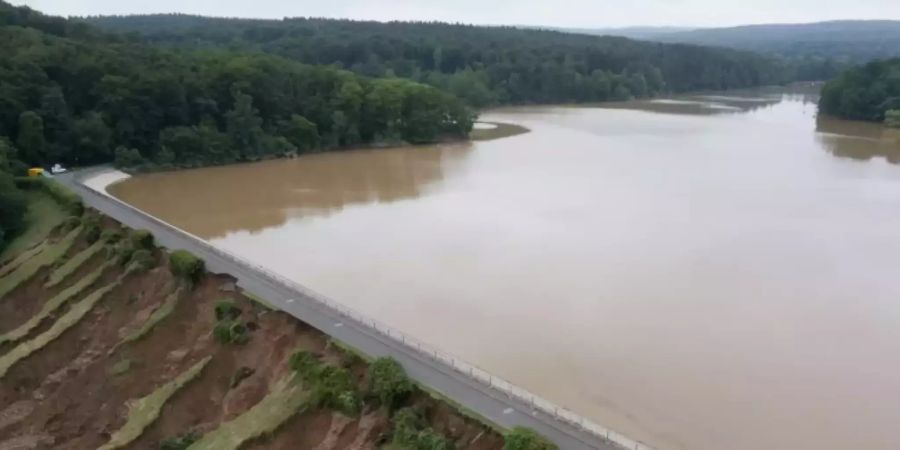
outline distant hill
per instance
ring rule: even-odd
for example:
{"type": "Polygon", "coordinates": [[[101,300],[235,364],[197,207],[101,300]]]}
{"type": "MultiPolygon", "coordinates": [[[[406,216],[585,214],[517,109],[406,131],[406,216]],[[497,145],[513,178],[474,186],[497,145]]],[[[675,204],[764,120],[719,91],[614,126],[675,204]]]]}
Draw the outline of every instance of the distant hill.
{"type": "Polygon", "coordinates": [[[641,40],[656,40],[660,37],[678,33],[696,30],[696,27],[653,26],[634,26],[632,27],[602,28],[563,28],[533,27],[573,33],[585,34],[603,36],[615,36],[641,40]]]}
{"type": "Polygon", "coordinates": [[[900,56],[900,21],[874,20],[870,21],[837,21],[802,24],[785,24],[751,25],[726,28],[701,29],[651,34],[646,35],[646,39],[663,42],[721,46],[791,57],[814,57],[831,58],[841,61],[857,63],[865,62],[875,59],[896,57],[900,56]]]}

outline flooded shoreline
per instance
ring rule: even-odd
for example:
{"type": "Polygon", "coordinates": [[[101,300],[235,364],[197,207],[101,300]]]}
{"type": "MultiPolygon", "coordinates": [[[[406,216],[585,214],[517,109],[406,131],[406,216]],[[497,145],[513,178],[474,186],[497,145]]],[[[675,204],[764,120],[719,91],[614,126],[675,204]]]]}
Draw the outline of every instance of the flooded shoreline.
{"type": "Polygon", "coordinates": [[[816,117],[815,101],[807,93],[761,93],[757,95],[727,93],[590,108],[530,107],[489,111],[482,120],[517,124],[531,132],[489,141],[318,154],[296,159],[138,176],[110,188],[114,195],[245,258],[269,268],[601,423],[662,449],[710,450],[896,448],[900,443],[893,430],[900,403],[896,343],[900,341],[900,288],[893,282],[900,259],[900,157],[900,144],[880,127],[816,117]]]}

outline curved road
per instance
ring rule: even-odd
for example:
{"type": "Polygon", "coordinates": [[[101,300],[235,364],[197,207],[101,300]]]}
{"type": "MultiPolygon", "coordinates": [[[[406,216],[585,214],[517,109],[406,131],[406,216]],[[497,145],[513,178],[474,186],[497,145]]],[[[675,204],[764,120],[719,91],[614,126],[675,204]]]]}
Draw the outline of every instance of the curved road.
{"type": "MultiPolygon", "coordinates": [[[[159,244],[171,250],[183,249],[191,252],[205,260],[208,270],[215,273],[229,274],[237,279],[240,287],[261,297],[271,304],[336,339],[372,357],[390,356],[402,364],[411,378],[502,427],[524,426],[534,430],[564,449],[622,450],[626,448],[573,424],[534,408],[532,404],[472,378],[452,367],[453,363],[430,357],[399,339],[387,335],[335,308],[330,308],[310,297],[308,293],[253,267],[248,263],[232,259],[211,248],[208,243],[162,222],[120,201],[96,192],[79,182],[88,172],[60,175],[55,178],[81,196],[84,203],[130,227],[151,231],[159,244]]],[[[651,450],[647,446],[635,444],[634,449],[651,450]]]]}

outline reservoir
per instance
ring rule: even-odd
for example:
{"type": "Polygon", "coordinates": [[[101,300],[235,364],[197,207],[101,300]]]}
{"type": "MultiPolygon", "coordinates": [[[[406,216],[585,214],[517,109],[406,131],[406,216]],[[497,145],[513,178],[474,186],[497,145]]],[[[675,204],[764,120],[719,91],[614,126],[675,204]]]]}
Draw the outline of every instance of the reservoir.
{"type": "MultiPolygon", "coordinates": [[[[486,111],[479,120],[523,126],[531,132],[487,140],[426,146],[322,153],[283,160],[138,176],[110,187],[110,192],[129,203],[378,320],[620,432],[661,449],[710,450],[894,450],[900,447],[900,134],[875,125],[817,117],[815,89],[769,89],[579,107],[522,107],[486,111]]],[[[485,125],[478,132],[497,138],[497,130],[485,125]]]]}

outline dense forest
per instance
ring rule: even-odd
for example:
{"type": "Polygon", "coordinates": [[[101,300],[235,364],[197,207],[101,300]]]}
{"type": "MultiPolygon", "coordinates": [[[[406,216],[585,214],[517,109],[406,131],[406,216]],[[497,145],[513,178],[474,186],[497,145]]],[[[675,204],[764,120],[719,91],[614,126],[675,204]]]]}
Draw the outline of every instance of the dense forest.
{"type": "Polygon", "coordinates": [[[24,214],[26,206],[26,201],[23,193],[16,188],[12,174],[15,157],[12,145],[4,139],[0,139],[0,251],[4,248],[8,238],[20,232],[24,222],[24,214]]]}
{"type": "Polygon", "coordinates": [[[876,61],[847,71],[838,77],[828,82],[823,88],[820,103],[821,112],[839,117],[851,119],[885,122],[892,124],[897,116],[896,112],[888,113],[892,110],[900,110],[900,58],[888,60],[876,61]]]}
{"type": "Polygon", "coordinates": [[[236,49],[276,54],[302,63],[335,65],[366,76],[408,78],[449,91],[477,107],[494,104],[550,103],[616,100],[650,96],[664,92],[735,88],[781,83],[793,79],[793,74],[781,61],[741,51],[635,41],[626,38],[593,36],[544,30],[503,27],[484,27],[442,23],[374,22],[303,18],[275,20],[222,19],[183,15],[88,17],[89,22],[106,30],[129,33],[131,39],[181,48],[236,49]]]}
{"type": "Polygon", "coordinates": [[[219,50],[162,49],[104,32],[82,22],[44,16],[27,8],[0,4],[0,135],[13,144],[19,160],[31,164],[61,163],[79,165],[109,162],[114,158],[123,166],[186,167],[259,159],[320,149],[392,142],[426,143],[446,138],[465,138],[472,126],[474,115],[460,100],[433,87],[397,78],[372,79],[330,66],[309,66],[272,55],[219,50]]]}

